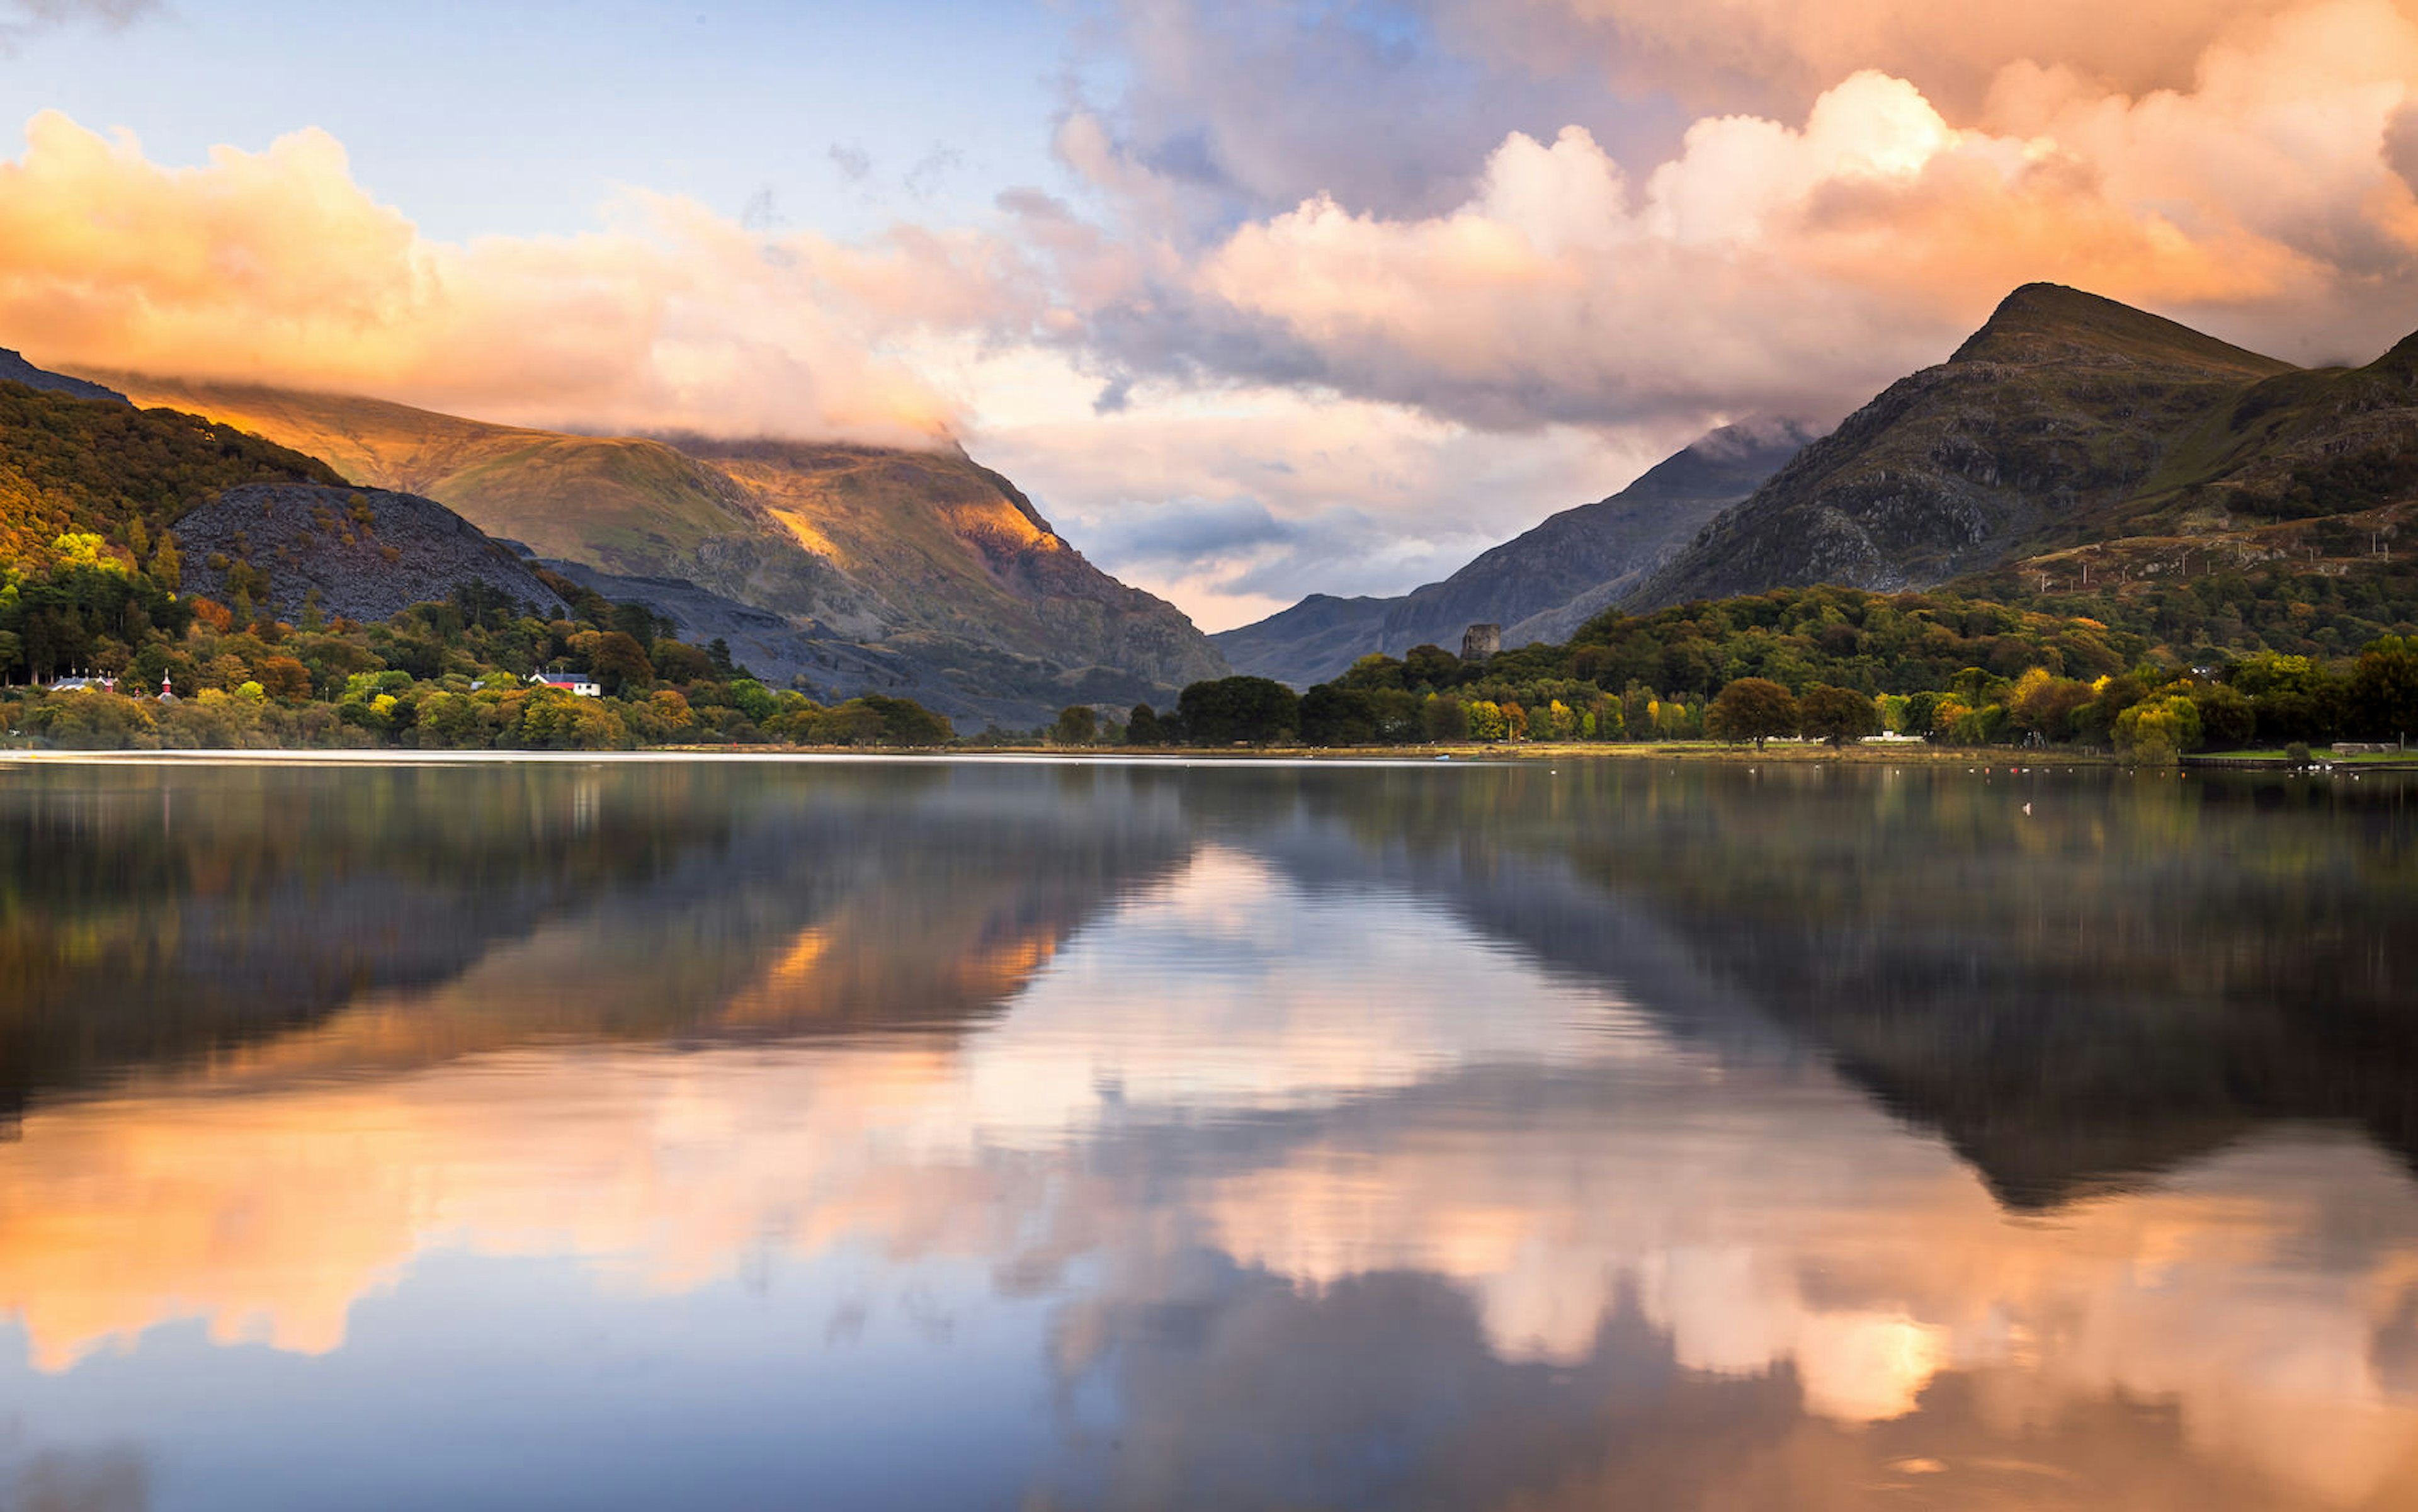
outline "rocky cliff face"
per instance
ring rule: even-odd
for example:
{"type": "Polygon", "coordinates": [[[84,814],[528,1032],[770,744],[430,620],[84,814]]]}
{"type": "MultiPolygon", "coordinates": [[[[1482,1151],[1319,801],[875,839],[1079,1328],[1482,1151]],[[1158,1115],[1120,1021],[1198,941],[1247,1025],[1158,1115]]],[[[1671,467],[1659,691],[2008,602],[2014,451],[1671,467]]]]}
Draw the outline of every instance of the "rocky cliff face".
{"type": "Polygon", "coordinates": [[[2124,503],[2150,488],[2188,435],[2260,383],[2294,373],[2289,364],[2228,345],[2186,328],[2105,299],[2053,284],[2019,288],[1948,362],[1904,378],[1789,463],[1743,503],[1715,518],[1684,551],[1625,596],[1626,606],[1642,608],[1791,585],[1836,583],[1880,589],[1925,587],[2112,527],[2124,503]]]}
{"type": "Polygon", "coordinates": [[[834,444],[661,437],[595,437],[486,424],[373,400],[109,374],[141,402],[196,410],[327,459],[350,478],[438,500],[490,534],[572,569],[610,595],[643,599],[681,623],[684,637],[706,640],[744,623],[757,647],[750,666],[828,697],[873,690],[912,696],[963,722],[1038,723],[1069,702],[1167,701],[1185,682],[1225,673],[1226,662],[1178,609],[1104,574],[1056,532],[1015,485],[953,449],[920,451],[834,444]]]}
{"type": "Polygon", "coordinates": [[[1636,585],[1722,510],[1743,498],[1812,439],[1811,433],[1795,425],[1722,427],[1657,466],[1618,494],[1553,515],[1530,530],[1485,553],[1446,579],[1395,598],[1339,599],[1317,594],[1275,617],[1211,637],[1239,670],[1305,685],[1334,677],[1359,656],[1380,651],[1396,656],[1420,643],[1457,648],[1468,624],[1484,622],[1503,625],[1505,647],[1565,640],[1578,625],[1636,585]]]}
{"type": "Polygon", "coordinates": [[[314,604],[324,616],[377,623],[416,603],[446,599],[466,583],[491,588],[549,619],[568,614],[567,606],[512,553],[439,503],[407,494],[303,484],[254,484],[232,489],[185,514],[174,527],[185,559],[184,585],[191,591],[226,603],[234,597],[235,575],[249,566],[242,589],[263,582],[263,595],[278,618],[295,623],[314,604]]]}

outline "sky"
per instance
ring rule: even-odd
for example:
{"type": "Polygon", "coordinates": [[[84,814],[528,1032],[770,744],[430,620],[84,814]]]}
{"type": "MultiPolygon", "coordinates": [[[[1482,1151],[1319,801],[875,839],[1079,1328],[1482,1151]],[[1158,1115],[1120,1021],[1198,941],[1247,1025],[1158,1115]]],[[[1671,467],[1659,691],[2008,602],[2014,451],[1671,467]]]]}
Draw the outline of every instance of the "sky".
{"type": "Polygon", "coordinates": [[[2034,0],[2019,6],[1885,0],[910,0],[888,5],[425,2],[406,8],[230,0],[0,0],[0,342],[51,366],[112,366],[364,392],[491,420],[569,427],[955,441],[1016,480],[1094,561],[1223,629],[1317,592],[1389,594],[1438,577],[1553,511],[1604,496],[1712,425],[1760,418],[1831,422],[1908,371],[1943,359],[2012,287],[2040,278],[2091,288],[2298,362],[2367,360],[2418,326],[2418,0],[2034,0]]]}

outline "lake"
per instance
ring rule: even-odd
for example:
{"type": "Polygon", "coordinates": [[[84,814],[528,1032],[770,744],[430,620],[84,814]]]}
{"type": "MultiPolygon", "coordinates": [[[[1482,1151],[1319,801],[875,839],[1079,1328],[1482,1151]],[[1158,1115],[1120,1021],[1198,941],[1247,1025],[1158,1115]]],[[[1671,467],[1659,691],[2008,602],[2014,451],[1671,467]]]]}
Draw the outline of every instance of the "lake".
{"type": "Polygon", "coordinates": [[[2418,1501],[2418,787],[2390,774],[2321,777],[1604,760],[1484,766],[847,761],[381,765],[0,765],[0,1506],[30,1509],[666,1507],[2382,1508],[2418,1501]]]}

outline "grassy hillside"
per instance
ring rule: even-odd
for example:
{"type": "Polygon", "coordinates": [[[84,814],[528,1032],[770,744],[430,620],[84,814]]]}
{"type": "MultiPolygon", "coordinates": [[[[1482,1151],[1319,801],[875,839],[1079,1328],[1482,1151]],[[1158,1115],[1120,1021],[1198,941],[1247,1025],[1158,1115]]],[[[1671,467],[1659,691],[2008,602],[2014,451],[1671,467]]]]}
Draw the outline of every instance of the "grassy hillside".
{"type": "Polygon", "coordinates": [[[1021,657],[1039,684],[1097,665],[1147,684],[1172,685],[1224,670],[1222,659],[1177,610],[1100,573],[1057,535],[1011,483],[954,451],[913,451],[832,444],[587,436],[487,424],[374,400],[108,374],[139,403],[177,403],[329,458],[364,482],[422,494],[453,508],[491,535],[523,542],[539,555],[632,577],[676,577],[829,638],[900,650],[928,676],[1021,657]]]}

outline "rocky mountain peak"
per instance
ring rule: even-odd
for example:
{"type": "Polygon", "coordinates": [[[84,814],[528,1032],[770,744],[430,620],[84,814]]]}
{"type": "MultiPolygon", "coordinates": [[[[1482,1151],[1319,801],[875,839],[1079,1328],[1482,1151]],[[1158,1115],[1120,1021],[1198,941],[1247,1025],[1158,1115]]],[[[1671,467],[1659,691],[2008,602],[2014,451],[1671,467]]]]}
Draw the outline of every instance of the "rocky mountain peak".
{"type": "Polygon", "coordinates": [[[2180,324],[2104,298],[2056,283],[2035,283],[2019,287],[2003,299],[1987,321],[1949,359],[1951,364],[1982,362],[2021,366],[2052,364],[2148,365],[2257,378],[2293,370],[2294,365],[2230,344],[2180,324]]]}

